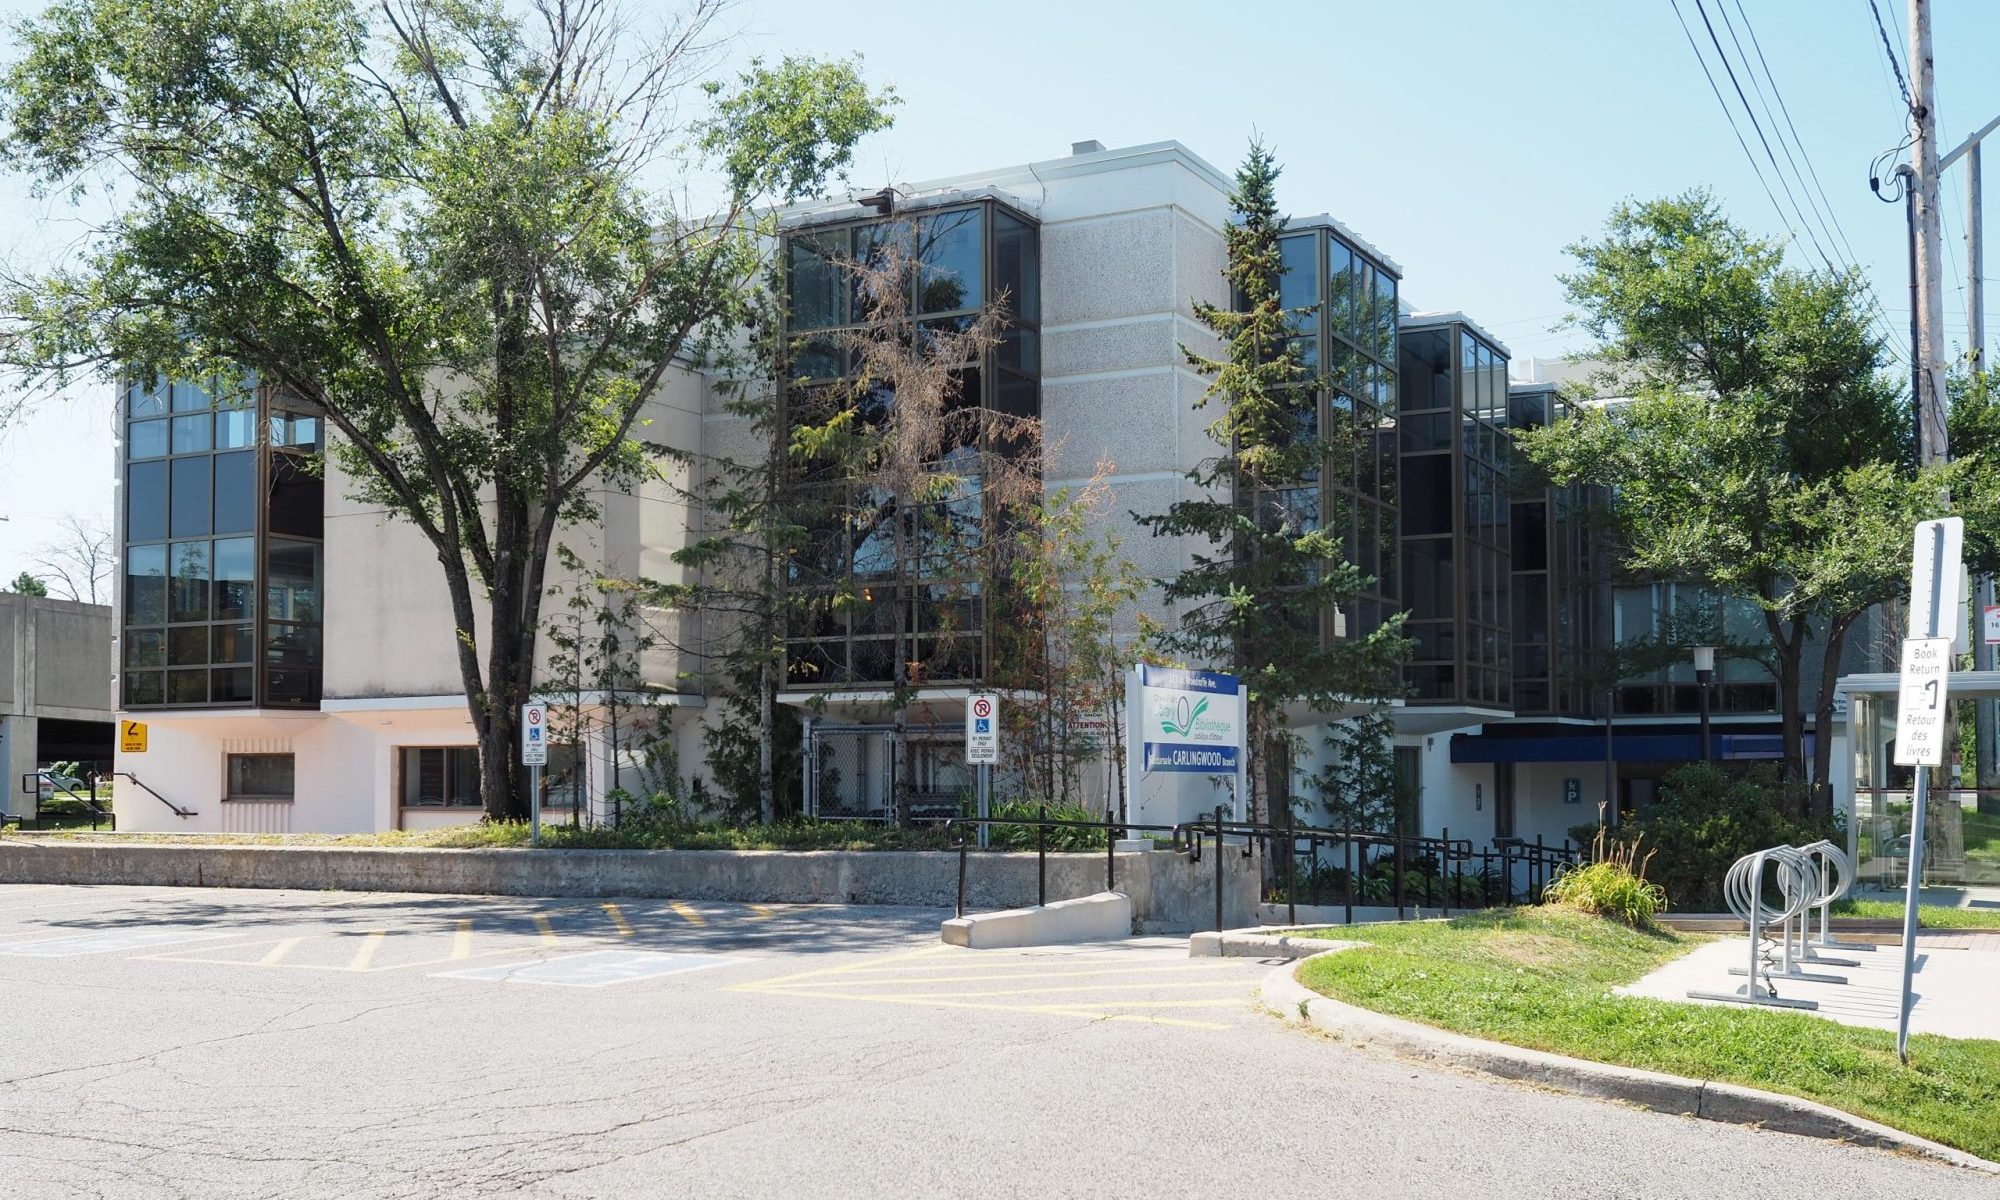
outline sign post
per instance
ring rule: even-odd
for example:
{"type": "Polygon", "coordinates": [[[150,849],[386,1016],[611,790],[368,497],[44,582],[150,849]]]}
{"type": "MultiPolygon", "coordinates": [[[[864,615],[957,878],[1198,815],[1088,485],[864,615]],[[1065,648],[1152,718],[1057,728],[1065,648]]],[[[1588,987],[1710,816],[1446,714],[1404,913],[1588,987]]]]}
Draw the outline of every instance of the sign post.
{"type": "Polygon", "coordinates": [[[1908,631],[1902,651],[1895,764],[1915,767],[1904,919],[1901,994],[1897,1026],[1898,1059],[1907,1063],[1907,1051],[1929,791],[1929,768],[1945,766],[1948,756],[1944,730],[1954,641],[1963,642],[1962,519],[1954,517],[1918,523],[1914,532],[1908,631]]]}
{"type": "Polygon", "coordinates": [[[980,849],[989,848],[989,830],[986,821],[990,814],[990,781],[992,765],[998,761],[999,751],[998,722],[999,697],[995,693],[977,692],[968,696],[965,735],[965,761],[977,767],[977,803],[980,822],[977,828],[977,841],[980,849]]]}
{"type": "Polygon", "coordinates": [[[548,758],[547,723],[546,705],[537,703],[524,704],[521,711],[521,763],[530,768],[531,844],[538,847],[540,838],[541,775],[548,758]]]}

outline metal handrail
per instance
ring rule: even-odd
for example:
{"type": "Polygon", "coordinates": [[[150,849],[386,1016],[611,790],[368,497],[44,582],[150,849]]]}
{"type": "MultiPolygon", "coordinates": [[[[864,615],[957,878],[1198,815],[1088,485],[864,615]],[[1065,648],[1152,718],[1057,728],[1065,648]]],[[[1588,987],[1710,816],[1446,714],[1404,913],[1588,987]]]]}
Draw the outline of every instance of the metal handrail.
{"type": "Polygon", "coordinates": [[[126,778],[139,788],[169,807],[177,816],[186,819],[198,815],[195,810],[182,808],[147,785],[131,772],[125,771],[112,771],[112,775],[126,778]]]}

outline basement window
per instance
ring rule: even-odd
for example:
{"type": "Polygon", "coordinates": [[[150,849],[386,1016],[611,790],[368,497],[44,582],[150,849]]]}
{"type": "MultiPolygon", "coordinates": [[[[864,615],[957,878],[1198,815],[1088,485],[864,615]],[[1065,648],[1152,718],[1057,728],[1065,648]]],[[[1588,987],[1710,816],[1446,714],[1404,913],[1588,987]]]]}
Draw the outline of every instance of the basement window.
{"type": "Polygon", "coordinates": [[[290,754],[232,754],[227,757],[227,786],[226,799],[236,801],[290,801],[294,799],[294,756],[290,754]]]}

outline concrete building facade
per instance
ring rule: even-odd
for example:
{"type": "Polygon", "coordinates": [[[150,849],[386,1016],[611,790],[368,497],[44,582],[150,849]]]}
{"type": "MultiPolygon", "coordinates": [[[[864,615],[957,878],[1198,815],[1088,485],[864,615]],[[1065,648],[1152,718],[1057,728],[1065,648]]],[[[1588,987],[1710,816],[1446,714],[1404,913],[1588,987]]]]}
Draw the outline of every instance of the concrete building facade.
{"type": "Polygon", "coordinates": [[[45,597],[0,592],[0,768],[4,768],[4,817],[32,817],[36,810],[36,769],[57,762],[78,762],[93,770],[110,770],[113,744],[112,610],[107,607],[45,597]]]}
{"type": "MultiPolygon", "coordinates": [[[[1284,238],[1286,304],[1316,311],[1298,335],[1323,377],[1320,422],[1354,422],[1367,449],[1351,471],[1328,471],[1316,507],[1339,518],[1350,555],[1376,583],[1348,611],[1328,614],[1329,636],[1352,636],[1406,611],[1416,650],[1396,712],[1396,760],[1408,790],[1407,833],[1556,841],[1596,818],[1600,799],[1642,808],[1660,772],[1695,755],[1684,672],[1586,687],[1584,665],[1598,647],[1652,628],[1683,599],[1668,585],[1602,580],[1579,512],[1589,497],[1551,492],[1524,498],[1510,483],[1509,427],[1555,420],[1565,402],[1545,380],[1510,381],[1508,349],[1463,312],[1416,310],[1394,258],[1330,215],[1293,219],[1284,238]]],[[[172,383],[123,391],[119,705],[154,730],[151,749],[120,763],[192,816],[181,818],[130,788],[119,791],[120,827],[344,831],[411,827],[477,818],[469,764],[473,738],[455,663],[443,583],[419,535],[357,500],[334,464],[319,477],[300,464],[325,446],[318,420],[273,391],[172,383]]],[[[1117,149],[1081,142],[1061,158],[901,187],[860,201],[806,206],[783,213],[778,240],[793,338],[807,347],[784,392],[789,405],[849,370],[838,334],[858,319],[841,271],[892,220],[921,231],[926,282],[913,301],[924,320],[957,321],[1004,295],[1013,319],[1003,339],[961,375],[965,402],[1044,423],[1043,487],[1050,491],[1104,474],[1113,495],[1101,522],[1148,579],[1174,575],[1195,548],[1133,523],[1193,494],[1188,471],[1215,453],[1201,378],[1183,352],[1216,348],[1193,305],[1230,303],[1223,272],[1231,179],[1184,146],[1169,142],[1117,149]]],[[[802,716],[804,768],[794,806],[824,815],[881,813],[890,790],[887,631],[871,591],[880,550],[851,525],[817,530],[793,571],[783,703],[802,716]]],[[[948,617],[899,590],[889,594],[929,663],[915,710],[918,791],[948,801],[969,782],[958,750],[965,695],[992,675],[984,593],[960,592],[948,617]]],[[[601,527],[566,531],[567,544],[611,572],[682,579],[670,556],[701,528],[675,479],[605,496],[601,527]]],[[[725,405],[725,383],[688,370],[655,397],[646,434],[703,460],[749,453],[756,433],[725,405]]],[[[682,765],[698,774],[707,694],[702,628],[690,618],[665,613],[687,653],[648,665],[673,707],[682,765]]],[[[1735,663],[1725,676],[1723,757],[1774,755],[1773,703],[1735,663]]],[[[568,749],[565,802],[601,806],[625,764],[590,741],[568,749]]],[[[1149,798],[1148,812],[1190,815],[1216,802],[1208,783],[1149,798]]],[[[1308,745],[1351,712],[1294,714],[1308,745]]],[[[1154,589],[1122,621],[1175,618],[1154,589]]]]}

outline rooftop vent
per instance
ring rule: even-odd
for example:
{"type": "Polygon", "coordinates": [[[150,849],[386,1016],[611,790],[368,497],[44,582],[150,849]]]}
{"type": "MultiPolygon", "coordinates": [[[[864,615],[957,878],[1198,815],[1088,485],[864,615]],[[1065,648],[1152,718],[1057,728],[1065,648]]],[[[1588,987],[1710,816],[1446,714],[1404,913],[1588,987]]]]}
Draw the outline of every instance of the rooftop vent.
{"type": "Polygon", "coordinates": [[[1072,156],[1101,152],[1107,149],[1101,141],[1094,139],[1072,142],[1072,156]]]}

